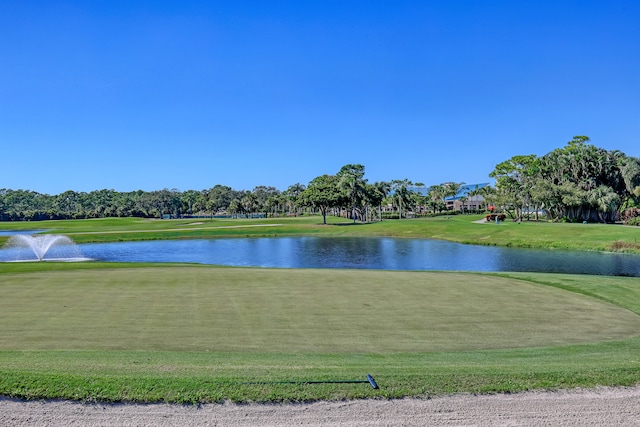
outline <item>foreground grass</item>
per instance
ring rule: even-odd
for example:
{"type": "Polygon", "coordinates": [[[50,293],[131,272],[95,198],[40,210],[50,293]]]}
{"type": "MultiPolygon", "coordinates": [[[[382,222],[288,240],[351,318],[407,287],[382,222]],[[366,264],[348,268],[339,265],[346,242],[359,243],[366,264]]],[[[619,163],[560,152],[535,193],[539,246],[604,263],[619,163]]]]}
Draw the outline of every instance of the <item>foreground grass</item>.
{"type": "Polygon", "coordinates": [[[292,402],[370,398],[431,397],[459,393],[494,393],[541,389],[552,390],[577,387],[614,386],[633,386],[640,381],[640,339],[631,339],[622,342],[549,348],[461,352],[382,354],[303,354],[111,351],[0,351],[0,395],[25,399],[69,399],[85,401],[111,401],[197,403],[232,401],[239,402],[292,402]],[[380,387],[377,391],[365,384],[291,384],[287,382],[327,380],[365,379],[365,373],[372,373],[380,387]]]}
{"type": "MultiPolygon", "coordinates": [[[[631,227],[603,224],[569,224],[542,222],[530,222],[516,223],[509,221],[497,225],[492,223],[480,224],[473,222],[483,217],[478,215],[457,215],[459,216],[403,220],[389,220],[365,224],[359,223],[355,224],[342,218],[328,217],[328,225],[323,225],[320,217],[277,218],[273,219],[155,220],[132,218],[118,218],[10,223],[0,222],[0,230],[17,229],[45,229],[52,233],[67,234],[78,243],[136,240],[240,237],[268,237],[306,235],[339,236],[381,236],[411,238],[432,238],[464,243],[531,248],[610,251],[640,253],[640,227],[631,227]]],[[[0,245],[8,238],[0,236],[0,245]]]]}
{"type": "Polygon", "coordinates": [[[192,402],[247,401],[302,401],[351,398],[429,396],[461,392],[483,393],[599,385],[632,385],[640,381],[640,279],[546,274],[474,274],[470,273],[244,269],[201,266],[159,266],[91,263],[85,264],[30,263],[2,265],[0,284],[0,395],[24,398],[59,398],[83,400],[192,402]],[[290,384],[295,381],[361,379],[371,373],[382,387],[375,391],[366,384],[290,384]]]}

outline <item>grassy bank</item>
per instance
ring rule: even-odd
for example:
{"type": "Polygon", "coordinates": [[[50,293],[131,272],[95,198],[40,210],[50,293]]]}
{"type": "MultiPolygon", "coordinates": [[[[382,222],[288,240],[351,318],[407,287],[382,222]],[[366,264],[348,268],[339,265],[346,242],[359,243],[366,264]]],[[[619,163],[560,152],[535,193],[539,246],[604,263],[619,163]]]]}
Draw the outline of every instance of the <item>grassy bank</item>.
{"type": "Polygon", "coordinates": [[[431,396],[459,392],[491,392],[601,385],[632,385],[640,381],[640,337],[640,279],[544,274],[476,274],[470,273],[252,269],[157,265],[28,263],[2,265],[0,284],[0,395],[24,398],[59,398],[85,400],[190,402],[233,401],[287,401],[379,397],[431,396]],[[377,391],[365,384],[293,384],[289,382],[364,379],[370,372],[382,387],[377,391]]]}
{"type": "MultiPolygon", "coordinates": [[[[264,219],[164,220],[151,220],[132,218],[118,218],[87,220],[46,221],[30,223],[0,223],[0,230],[17,229],[45,229],[52,233],[67,234],[79,243],[136,240],[202,238],[241,237],[267,237],[305,235],[360,236],[377,236],[431,238],[474,244],[551,249],[613,251],[640,253],[640,227],[630,227],[602,224],[571,224],[540,222],[529,222],[517,223],[509,221],[498,224],[491,223],[483,224],[476,223],[482,216],[457,215],[459,216],[403,220],[389,220],[367,224],[353,223],[342,218],[328,217],[329,224],[323,225],[320,217],[309,217],[264,219]]],[[[8,238],[2,237],[0,245],[8,238]]]]}

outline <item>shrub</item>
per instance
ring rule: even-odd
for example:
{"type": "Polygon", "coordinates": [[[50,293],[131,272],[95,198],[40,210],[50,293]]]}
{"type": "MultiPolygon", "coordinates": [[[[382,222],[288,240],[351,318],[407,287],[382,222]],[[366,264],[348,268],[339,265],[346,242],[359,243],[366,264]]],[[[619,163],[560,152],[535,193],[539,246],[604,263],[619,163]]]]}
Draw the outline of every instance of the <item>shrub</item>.
{"type": "Polygon", "coordinates": [[[640,226],[640,216],[632,218],[625,223],[626,225],[635,226],[640,226]]]}
{"type": "Polygon", "coordinates": [[[627,208],[623,213],[621,217],[623,224],[627,225],[640,226],[640,208],[627,208]]]}

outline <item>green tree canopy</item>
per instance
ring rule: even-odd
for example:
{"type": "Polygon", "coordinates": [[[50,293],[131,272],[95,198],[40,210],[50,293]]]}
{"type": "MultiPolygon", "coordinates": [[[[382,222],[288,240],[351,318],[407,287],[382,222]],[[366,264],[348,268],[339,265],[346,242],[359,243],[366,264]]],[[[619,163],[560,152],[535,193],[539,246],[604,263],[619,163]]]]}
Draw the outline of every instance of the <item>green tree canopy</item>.
{"type": "Polygon", "coordinates": [[[508,212],[516,212],[515,217],[521,217],[523,208],[528,207],[537,211],[542,207],[551,219],[565,219],[572,221],[612,222],[617,219],[621,210],[631,202],[637,202],[640,195],[640,160],[628,156],[618,151],[609,151],[592,145],[588,136],[575,136],[565,147],[556,149],[541,157],[533,155],[515,156],[497,165],[490,175],[496,179],[496,187],[495,202],[508,212]]]}
{"type": "Polygon", "coordinates": [[[362,206],[366,193],[366,186],[367,180],[364,179],[365,167],[360,164],[350,164],[343,166],[337,174],[339,188],[344,192],[344,196],[352,209],[352,217],[355,224],[358,209],[362,206]]]}
{"type": "Polygon", "coordinates": [[[328,211],[333,208],[340,206],[343,201],[343,193],[340,189],[339,184],[339,178],[334,175],[325,175],[314,178],[300,195],[299,199],[301,204],[305,206],[311,207],[320,211],[323,217],[323,223],[326,224],[326,216],[328,211]]]}

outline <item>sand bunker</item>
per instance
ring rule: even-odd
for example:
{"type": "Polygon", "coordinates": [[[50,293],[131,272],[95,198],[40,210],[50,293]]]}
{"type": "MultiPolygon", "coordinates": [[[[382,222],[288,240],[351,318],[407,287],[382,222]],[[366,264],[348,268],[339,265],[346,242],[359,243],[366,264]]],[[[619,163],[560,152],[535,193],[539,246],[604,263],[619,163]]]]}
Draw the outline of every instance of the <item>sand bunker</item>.
{"type": "Polygon", "coordinates": [[[412,399],[388,400],[362,400],[335,402],[320,402],[309,404],[263,405],[210,404],[198,406],[159,404],[86,404],[62,401],[48,402],[24,402],[0,398],[0,425],[23,426],[41,425],[56,426],[86,425],[151,426],[284,426],[293,425],[316,426],[487,426],[529,426],[538,425],[571,426],[600,425],[635,426],[640,425],[640,387],[627,388],[604,388],[551,392],[531,392],[506,395],[459,395],[426,400],[412,399]]]}

